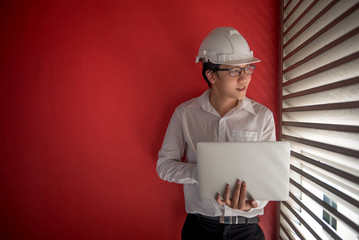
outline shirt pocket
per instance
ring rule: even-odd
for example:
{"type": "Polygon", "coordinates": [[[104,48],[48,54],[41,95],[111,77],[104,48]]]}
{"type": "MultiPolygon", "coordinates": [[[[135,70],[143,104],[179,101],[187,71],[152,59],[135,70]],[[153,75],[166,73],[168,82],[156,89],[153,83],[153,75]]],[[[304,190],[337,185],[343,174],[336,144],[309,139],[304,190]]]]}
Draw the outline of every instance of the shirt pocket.
{"type": "Polygon", "coordinates": [[[231,133],[230,137],[230,141],[242,142],[247,141],[258,141],[258,132],[256,131],[252,131],[236,130],[232,130],[231,133]]]}

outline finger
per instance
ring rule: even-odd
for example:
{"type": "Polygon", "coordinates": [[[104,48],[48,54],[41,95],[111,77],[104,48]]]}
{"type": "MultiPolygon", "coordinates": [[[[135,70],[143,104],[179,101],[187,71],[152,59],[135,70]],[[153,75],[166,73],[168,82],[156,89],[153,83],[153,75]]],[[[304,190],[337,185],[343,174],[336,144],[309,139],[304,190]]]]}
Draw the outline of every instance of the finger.
{"type": "Polygon", "coordinates": [[[221,199],[221,195],[218,193],[217,192],[216,199],[216,200],[219,205],[223,205],[226,203],[221,199]]]}
{"type": "Polygon", "coordinates": [[[238,179],[237,179],[234,191],[233,192],[232,199],[232,203],[231,207],[235,209],[238,207],[239,195],[240,197],[241,189],[241,181],[238,179]]]}
{"type": "Polygon", "coordinates": [[[224,200],[225,204],[229,206],[231,205],[230,194],[230,185],[228,184],[227,183],[224,195],[224,200]]]}
{"type": "Polygon", "coordinates": [[[248,200],[246,201],[245,202],[245,203],[242,209],[240,210],[248,211],[253,208],[255,208],[259,205],[258,204],[255,200],[248,200]]]}
{"type": "Polygon", "coordinates": [[[258,205],[257,201],[253,200],[251,200],[250,203],[251,207],[254,208],[258,207],[258,205]]]}
{"type": "Polygon", "coordinates": [[[241,185],[241,190],[239,198],[238,209],[243,210],[243,209],[249,207],[245,205],[247,204],[245,203],[249,203],[246,200],[246,193],[247,195],[246,188],[246,183],[244,180],[241,185]]]}

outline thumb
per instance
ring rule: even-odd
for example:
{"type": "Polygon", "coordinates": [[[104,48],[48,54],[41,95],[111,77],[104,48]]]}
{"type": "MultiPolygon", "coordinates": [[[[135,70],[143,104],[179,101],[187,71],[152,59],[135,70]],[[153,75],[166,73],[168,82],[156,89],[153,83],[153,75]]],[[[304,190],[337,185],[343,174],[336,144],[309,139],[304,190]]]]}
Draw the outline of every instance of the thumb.
{"type": "Polygon", "coordinates": [[[254,208],[258,207],[258,203],[254,200],[253,199],[250,203],[251,207],[254,208]]]}

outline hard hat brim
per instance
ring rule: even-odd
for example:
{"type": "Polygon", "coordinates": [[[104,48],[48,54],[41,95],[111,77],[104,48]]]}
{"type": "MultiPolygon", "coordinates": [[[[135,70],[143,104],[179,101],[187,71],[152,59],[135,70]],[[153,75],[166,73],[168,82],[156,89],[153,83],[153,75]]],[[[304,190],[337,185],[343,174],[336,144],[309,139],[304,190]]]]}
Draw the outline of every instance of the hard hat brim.
{"type": "Polygon", "coordinates": [[[261,60],[257,58],[254,57],[249,59],[244,59],[228,61],[219,62],[213,61],[210,59],[208,60],[214,64],[231,65],[241,65],[255,63],[260,62],[261,60]]]}

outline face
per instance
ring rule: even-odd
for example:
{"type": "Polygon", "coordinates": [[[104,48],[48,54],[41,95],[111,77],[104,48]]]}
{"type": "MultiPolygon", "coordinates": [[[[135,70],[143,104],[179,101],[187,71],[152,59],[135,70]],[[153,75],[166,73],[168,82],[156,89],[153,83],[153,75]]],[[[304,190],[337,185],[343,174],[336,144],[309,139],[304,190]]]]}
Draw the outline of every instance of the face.
{"type": "MultiPolygon", "coordinates": [[[[226,98],[235,100],[239,100],[243,99],[246,95],[247,90],[251,79],[251,75],[244,74],[244,70],[238,77],[232,77],[228,71],[217,71],[219,72],[210,73],[212,77],[208,79],[212,82],[212,91],[216,92],[221,98],[226,98]]],[[[250,65],[248,64],[244,65],[233,66],[227,65],[221,65],[219,69],[229,69],[235,67],[239,67],[244,68],[250,65]]]]}

